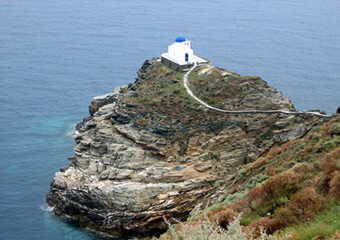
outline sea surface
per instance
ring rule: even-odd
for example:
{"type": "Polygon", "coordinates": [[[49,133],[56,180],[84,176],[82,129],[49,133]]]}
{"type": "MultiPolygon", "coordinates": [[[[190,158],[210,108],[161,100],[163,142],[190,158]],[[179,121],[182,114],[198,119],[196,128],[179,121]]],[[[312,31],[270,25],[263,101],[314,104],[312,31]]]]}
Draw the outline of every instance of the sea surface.
{"type": "Polygon", "coordinates": [[[100,238],[65,222],[52,214],[44,199],[54,174],[60,167],[68,165],[67,157],[72,155],[73,139],[71,134],[76,123],[88,114],[88,107],[92,97],[112,91],[116,86],[133,82],[137,71],[144,60],[160,56],[174,40],[177,35],[183,35],[192,41],[192,47],[197,55],[209,58],[214,65],[246,75],[258,75],[294,101],[297,110],[321,109],[330,114],[335,112],[340,103],[340,0],[224,0],[203,1],[180,0],[0,0],[0,240],[18,239],[47,240],[92,240],[100,238]]]}

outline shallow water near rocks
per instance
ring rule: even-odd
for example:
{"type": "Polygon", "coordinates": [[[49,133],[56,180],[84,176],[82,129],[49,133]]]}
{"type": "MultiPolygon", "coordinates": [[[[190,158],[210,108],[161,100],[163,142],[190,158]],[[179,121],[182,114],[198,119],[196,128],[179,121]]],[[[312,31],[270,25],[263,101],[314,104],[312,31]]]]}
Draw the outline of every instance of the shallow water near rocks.
{"type": "Polygon", "coordinates": [[[200,1],[132,0],[127,1],[113,0],[24,0],[0,0],[0,141],[0,239],[92,240],[101,238],[66,222],[51,213],[44,200],[54,173],[68,164],[66,157],[73,155],[72,149],[74,145],[71,134],[76,123],[88,114],[88,106],[92,97],[112,91],[116,86],[133,82],[137,71],[144,61],[165,52],[177,35],[184,35],[192,41],[192,47],[197,55],[209,58],[214,65],[245,75],[258,75],[291,99],[298,110],[321,109],[330,114],[340,105],[340,14],[340,2],[335,0],[283,0],[200,1]]]}

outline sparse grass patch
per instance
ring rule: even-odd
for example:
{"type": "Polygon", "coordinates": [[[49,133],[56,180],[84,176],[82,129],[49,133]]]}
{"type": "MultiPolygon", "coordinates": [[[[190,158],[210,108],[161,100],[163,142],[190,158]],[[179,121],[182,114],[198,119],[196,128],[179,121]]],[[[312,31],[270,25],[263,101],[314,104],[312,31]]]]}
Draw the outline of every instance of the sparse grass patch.
{"type": "Polygon", "coordinates": [[[261,218],[262,217],[255,212],[256,211],[252,211],[248,210],[250,211],[245,211],[243,215],[242,216],[240,223],[240,224],[244,226],[248,226],[250,224],[254,221],[261,218]]]}
{"type": "Polygon", "coordinates": [[[339,200],[340,200],[340,172],[339,170],[332,172],[332,176],[329,185],[330,186],[329,195],[331,197],[333,197],[339,200]]]}
{"type": "Polygon", "coordinates": [[[291,239],[298,240],[322,239],[326,239],[326,237],[333,235],[336,231],[340,229],[340,202],[333,202],[329,204],[328,209],[322,214],[317,217],[311,222],[305,223],[300,225],[296,225],[285,229],[276,234],[279,237],[289,233],[293,236],[291,239]]]}

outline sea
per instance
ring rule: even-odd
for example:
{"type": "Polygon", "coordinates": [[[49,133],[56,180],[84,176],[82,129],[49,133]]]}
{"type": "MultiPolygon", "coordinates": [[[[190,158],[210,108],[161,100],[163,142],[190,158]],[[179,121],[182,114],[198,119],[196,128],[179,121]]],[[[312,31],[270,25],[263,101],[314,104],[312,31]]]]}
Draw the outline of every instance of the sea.
{"type": "Polygon", "coordinates": [[[191,40],[195,54],[208,58],[214,65],[245,75],[258,75],[293,101],[298,110],[320,109],[330,114],[334,113],[340,104],[340,0],[152,0],[0,0],[0,240],[98,240],[102,238],[65,221],[53,213],[45,201],[53,175],[62,167],[68,165],[67,157],[73,155],[74,142],[73,137],[74,125],[88,115],[88,106],[93,96],[100,95],[111,91],[117,86],[133,82],[137,71],[145,60],[160,56],[179,34],[191,40]]]}

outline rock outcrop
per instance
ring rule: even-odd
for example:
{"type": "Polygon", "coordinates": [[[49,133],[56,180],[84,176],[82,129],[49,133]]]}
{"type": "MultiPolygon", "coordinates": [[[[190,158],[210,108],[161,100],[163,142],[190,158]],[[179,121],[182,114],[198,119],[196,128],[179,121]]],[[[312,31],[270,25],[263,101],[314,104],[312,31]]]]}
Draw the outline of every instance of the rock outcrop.
{"type": "MultiPolygon", "coordinates": [[[[74,149],[75,156],[69,157],[70,167],[56,173],[47,196],[47,202],[54,207],[55,213],[77,222],[82,226],[111,236],[134,235],[154,235],[167,228],[162,216],[176,218],[182,220],[188,217],[191,211],[203,206],[202,202],[218,202],[224,192],[216,194],[217,190],[231,179],[239,166],[253,161],[273,145],[301,137],[322,119],[316,117],[303,115],[293,116],[274,114],[263,114],[225,115],[208,111],[187,98],[180,80],[181,74],[175,72],[153,59],[144,63],[135,82],[121,91],[94,98],[90,107],[90,116],[77,126],[80,135],[75,138],[76,145],[74,149]]],[[[257,78],[261,83],[255,90],[265,95],[265,108],[278,107],[294,109],[289,99],[257,78]]],[[[253,92],[249,92],[249,97],[242,91],[242,105],[251,106],[262,100],[253,92]]],[[[235,99],[240,97],[236,95],[231,96],[235,99]]],[[[236,102],[231,99],[228,104],[236,102]]]]}

